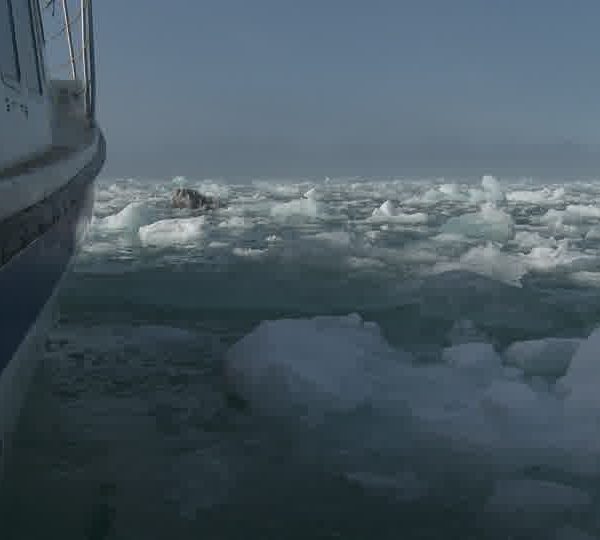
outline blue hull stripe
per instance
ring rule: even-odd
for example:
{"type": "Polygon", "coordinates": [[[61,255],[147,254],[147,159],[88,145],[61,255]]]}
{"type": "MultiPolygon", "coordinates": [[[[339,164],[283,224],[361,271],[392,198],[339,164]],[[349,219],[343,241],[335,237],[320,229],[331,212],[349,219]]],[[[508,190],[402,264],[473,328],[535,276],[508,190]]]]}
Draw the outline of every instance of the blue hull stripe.
{"type": "Polygon", "coordinates": [[[23,216],[18,215],[0,224],[0,237],[6,241],[13,240],[12,246],[20,243],[21,249],[17,251],[12,248],[3,252],[9,261],[0,266],[0,372],[4,369],[35,322],[41,310],[49,299],[75,251],[91,218],[93,202],[93,182],[103,164],[105,152],[104,141],[101,137],[98,151],[94,159],[74,178],[63,188],[37,205],[35,215],[45,216],[45,222],[32,222],[33,215],[30,209],[23,211],[31,219],[22,227],[14,228],[15,220],[23,222],[23,216]],[[38,231],[37,237],[23,236],[23,231],[38,231]],[[20,233],[19,241],[15,242],[13,236],[20,233]]]}

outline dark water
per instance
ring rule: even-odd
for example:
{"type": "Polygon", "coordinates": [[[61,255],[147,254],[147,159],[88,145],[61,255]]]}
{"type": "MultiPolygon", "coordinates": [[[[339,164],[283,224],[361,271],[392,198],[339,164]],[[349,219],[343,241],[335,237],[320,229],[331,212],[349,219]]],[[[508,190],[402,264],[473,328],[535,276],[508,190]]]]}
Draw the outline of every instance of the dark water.
{"type": "MultiPolygon", "coordinates": [[[[93,233],[60,297],[60,321],[46,341],[44,357],[20,425],[2,503],[2,538],[29,539],[274,538],[574,538],[570,526],[600,537],[600,524],[596,517],[600,452],[561,420],[541,429],[535,445],[521,432],[521,414],[502,401],[502,421],[490,440],[477,406],[486,399],[486,386],[509,376],[498,374],[483,382],[443,375],[444,349],[465,342],[489,343],[500,356],[515,341],[557,337],[586,339],[600,322],[599,271],[594,228],[600,224],[592,196],[600,186],[573,186],[563,193],[558,186],[500,186],[501,197],[492,188],[404,183],[330,184],[316,187],[318,196],[301,197],[309,185],[265,183],[238,187],[201,183],[228,203],[224,209],[187,229],[170,222],[165,229],[140,236],[139,229],[162,219],[196,218],[169,210],[166,201],[172,185],[131,181],[101,182],[93,233]],[[391,393],[401,404],[368,400],[350,411],[325,411],[309,420],[258,404],[234,392],[225,375],[226,351],[263,321],[355,313],[378,324],[384,340],[395,349],[413,354],[415,388],[390,372],[391,393]],[[576,490],[542,501],[543,488],[512,507],[492,504],[504,479],[546,482],[576,490]],[[429,420],[440,413],[435,394],[448,394],[445,413],[455,399],[471,415],[457,416],[457,430],[429,420]],[[397,213],[373,219],[370,212],[389,198],[397,213]],[[479,213],[458,224],[464,231],[444,232],[448,218],[479,213]],[[117,215],[133,199],[141,202],[117,215]],[[486,203],[502,214],[486,213],[486,203]]],[[[523,373],[518,377],[551,411],[560,406],[555,377],[542,381],[523,373]]],[[[338,369],[342,347],[323,356],[324,369],[338,369]]],[[[295,388],[291,377],[291,394],[304,396],[304,387],[295,388]]],[[[587,413],[593,426],[596,412],[593,406],[587,413]]]]}

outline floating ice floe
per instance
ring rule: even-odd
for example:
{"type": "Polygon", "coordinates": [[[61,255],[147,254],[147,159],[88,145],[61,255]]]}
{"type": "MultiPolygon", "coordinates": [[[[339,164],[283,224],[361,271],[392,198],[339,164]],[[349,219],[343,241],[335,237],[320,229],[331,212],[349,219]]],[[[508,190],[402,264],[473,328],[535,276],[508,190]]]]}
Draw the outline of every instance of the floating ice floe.
{"type": "Polygon", "coordinates": [[[582,232],[580,227],[585,224],[594,223],[600,221],[600,208],[591,206],[581,205],[568,205],[565,210],[550,209],[544,215],[539,218],[539,223],[546,225],[551,233],[567,236],[572,236],[582,237],[582,232]]]}
{"type": "Polygon", "coordinates": [[[571,220],[579,220],[583,221],[588,220],[596,220],[600,219],[600,207],[588,205],[568,205],[566,208],[566,213],[572,216],[571,220]]]}
{"type": "Polygon", "coordinates": [[[521,278],[527,273],[528,269],[522,258],[519,256],[504,252],[498,245],[489,242],[483,246],[476,246],[466,251],[456,262],[451,262],[437,263],[433,268],[433,273],[444,273],[455,270],[472,272],[510,285],[517,286],[521,286],[521,278]]]}
{"type": "Polygon", "coordinates": [[[366,402],[375,393],[377,377],[386,376],[379,368],[382,362],[391,367],[394,361],[407,360],[408,355],[396,352],[384,341],[376,325],[365,323],[357,314],[346,317],[319,317],[309,320],[279,320],[262,322],[256,329],[233,346],[226,355],[226,372],[228,381],[239,395],[256,406],[276,414],[295,407],[331,410],[351,410],[366,402]]]}
{"type": "Polygon", "coordinates": [[[203,237],[206,220],[204,216],[190,218],[183,218],[162,220],[139,228],[139,237],[143,245],[165,246],[191,243],[203,237]]]}
{"type": "Polygon", "coordinates": [[[496,178],[489,175],[483,175],[481,182],[482,189],[469,189],[469,195],[470,201],[475,204],[487,202],[496,205],[504,201],[505,197],[504,192],[496,178]]]}
{"type": "Polygon", "coordinates": [[[267,254],[268,250],[264,249],[252,248],[246,248],[236,247],[231,251],[235,256],[240,257],[251,259],[257,259],[261,258],[267,254]]]}
{"type": "Polygon", "coordinates": [[[272,216],[280,219],[303,218],[316,218],[321,216],[323,212],[321,204],[313,198],[304,198],[282,203],[277,203],[272,206],[271,211],[272,216]]]}
{"type": "Polygon", "coordinates": [[[574,284],[597,288],[600,287],[600,272],[584,271],[580,271],[571,273],[569,278],[574,284]]]}
{"type": "Polygon", "coordinates": [[[279,236],[274,234],[270,234],[272,235],[267,236],[265,240],[267,243],[271,244],[278,243],[282,242],[282,238],[279,236]]]}
{"type": "Polygon", "coordinates": [[[537,232],[527,231],[517,231],[514,237],[514,241],[521,249],[530,250],[537,247],[556,248],[557,246],[557,240],[553,237],[545,237],[537,232]]]}
{"type": "Polygon", "coordinates": [[[565,374],[575,352],[581,343],[581,339],[547,338],[546,339],[525,341],[513,343],[504,353],[506,363],[520,368],[526,375],[539,376],[559,377],[565,374]]]}
{"type": "Polygon", "coordinates": [[[244,229],[248,228],[248,220],[242,216],[233,216],[219,223],[219,228],[232,229],[244,229]]]}
{"type": "Polygon", "coordinates": [[[319,241],[325,242],[333,246],[342,247],[349,247],[352,243],[352,238],[351,234],[345,231],[333,231],[331,232],[324,232],[315,234],[312,238],[319,241]]]}
{"type": "Polygon", "coordinates": [[[220,249],[229,247],[230,244],[228,242],[216,241],[211,241],[208,245],[207,247],[213,249],[220,249]]]}
{"type": "Polygon", "coordinates": [[[472,238],[479,238],[497,242],[504,243],[511,239],[514,235],[514,224],[512,218],[507,213],[500,209],[495,208],[492,204],[487,203],[482,206],[480,211],[476,213],[470,213],[451,218],[442,226],[441,232],[448,234],[458,234],[472,238]]]}
{"type": "Polygon", "coordinates": [[[465,197],[461,190],[460,186],[455,183],[444,183],[439,186],[439,192],[450,199],[455,200],[464,200],[465,197]]]}
{"type": "Polygon", "coordinates": [[[424,224],[428,222],[428,218],[427,214],[421,213],[405,213],[401,211],[389,200],[387,200],[378,208],[372,212],[372,218],[376,220],[388,220],[402,224],[413,225],[424,224]]]}
{"type": "Polygon", "coordinates": [[[146,203],[140,202],[132,202],[115,214],[110,215],[106,217],[95,220],[94,225],[104,230],[121,230],[136,231],[142,226],[151,222],[153,213],[146,203]]]}
{"type": "Polygon", "coordinates": [[[515,190],[506,193],[506,198],[508,201],[515,202],[533,204],[542,206],[556,203],[564,199],[565,193],[565,189],[561,187],[553,189],[547,187],[535,190],[515,190]]]}
{"type": "Polygon", "coordinates": [[[309,199],[313,199],[313,200],[317,198],[318,194],[317,190],[313,187],[304,193],[304,198],[309,199]]]}
{"type": "Polygon", "coordinates": [[[528,254],[522,257],[522,261],[529,270],[534,270],[542,272],[557,271],[569,271],[574,272],[597,268],[598,264],[598,257],[590,254],[582,254],[581,251],[571,251],[569,239],[565,238],[557,243],[556,248],[541,246],[533,248],[528,254]]]}
{"type": "Polygon", "coordinates": [[[586,234],[585,237],[586,240],[600,240],[600,226],[594,226],[589,229],[586,234]]]}
{"type": "MultiPolygon", "coordinates": [[[[568,472],[599,472],[600,446],[596,425],[600,412],[598,393],[600,370],[597,353],[600,348],[600,329],[581,343],[565,375],[556,386],[535,375],[519,376],[524,371],[513,366],[504,367],[491,345],[483,343],[463,344],[446,349],[443,354],[444,363],[420,366],[407,354],[392,348],[382,337],[377,326],[354,315],[346,317],[317,317],[313,319],[284,320],[264,322],[230,349],[225,359],[227,381],[235,392],[265,414],[300,419],[313,417],[311,413],[347,414],[359,410],[369,410],[386,418],[394,418],[396,433],[389,431],[386,446],[407,445],[429,436],[436,452],[477,452],[494,464],[506,466],[513,470],[546,463],[568,472]]],[[[531,373],[556,374],[566,362],[559,352],[567,353],[578,343],[569,340],[544,342],[543,346],[529,343],[515,345],[509,355],[531,373]],[[548,351],[548,366],[542,365],[543,348],[548,351]]],[[[360,429],[368,429],[369,422],[360,429]]]]}
{"type": "Polygon", "coordinates": [[[486,202],[481,208],[479,212],[468,214],[451,218],[442,226],[441,232],[448,234],[460,234],[467,237],[474,238],[479,238],[504,243],[511,239],[514,235],[514,223],[511,217],[505,212],[486,202]]]}
{"type": "Polygon", "coordinates": [[[407,204],[415,204],[419,205],[428,204],[433,204],[444,201],[464,202],[468,201],[468,196],[458,184],[454,183],[443,183],[439,185],[429,188],[421,195],[413,196],[407,199],[404,199],[407,204]]]}
{"type": "Polygon", "coordinates": [[[495,203],[499,203],[505,200],[505,196],[503,190],[500,185],[497,179],[490,175],[484,175],[482,178],[481,184],[488,201],[495,203]]]}

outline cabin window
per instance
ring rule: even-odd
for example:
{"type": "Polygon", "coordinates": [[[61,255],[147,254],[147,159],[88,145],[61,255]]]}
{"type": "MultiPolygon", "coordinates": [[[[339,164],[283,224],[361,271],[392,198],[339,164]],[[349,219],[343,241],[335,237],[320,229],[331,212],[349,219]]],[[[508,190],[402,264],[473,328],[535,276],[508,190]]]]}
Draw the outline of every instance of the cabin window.
{"type": "Polygon", "coordinates": [[[28,0],[26,2],[27,7],[26,11],[27,19],[26,27],[23,28],[24,38],[24,48],[22,56],[22,66],[25,73],[27,88],[31,91],[42,95],[42,83],[38,50],[36,36],[36,26],[31,6],[31,2],[28,0]]]}
{"type": "Polygon", "coordinates": [[[17,51],[12,4],[11,0],[0,0],[0,73],[3,78],[18,82],[20,79],[20,69],[17,51]]]}

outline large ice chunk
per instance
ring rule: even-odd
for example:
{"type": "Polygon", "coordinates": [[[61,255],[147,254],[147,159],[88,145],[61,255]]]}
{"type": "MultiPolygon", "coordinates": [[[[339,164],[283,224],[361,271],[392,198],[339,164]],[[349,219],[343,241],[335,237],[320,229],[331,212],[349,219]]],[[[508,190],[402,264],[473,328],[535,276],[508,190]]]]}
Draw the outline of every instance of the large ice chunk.
{"type": "Polygon", "coordinates": [[[123,230],[136,231],[142,226],[151,222],[151,210],[145,203],[139,202],[132,202],[126,206],[120,211],[116,213],[97,220],[95,225],[105,230],[123,230]]]}
{"type": "Polygon", "coordinates": [[[600,240],[600,226],[592,226],[588,231],[585,236],[586,241],[587,240],[600,240]]]}
{"type": "Polygon", "coordinates": [[[363,322],[357,314],[344,317],[318,317],[311,319],[291,319],[262,322],[257,328],[230,348],[225,359],[227,380],[237,394],[265,412],[277,415],[290,409],[325,410],[350,410],[366,402],[376,392],[377,380],[389,375],[402,355],[392,349],[383,338],[376,324],[363,322]]]}
{"type": "Polygon", "coordinates": [[[546,376],[557,377],[564,375],[575,352],[581,343],[579,339],[546,338],[546,339],[516,342],[509,346],[504,353],[505,363],[521,368],[528,375],[546,376]]]}
{"type": "Polygon", "coordinates": [[[595,206],[583,205],[577,205],[573,204],[566,207],[566,212],[571,215],[573,221],[579,220],[580,221],[596,220],[600,219],[600,207],[595,206]]]}
{"type": "Polygon", "coordinates": [[[525,231],[520,231],[515,234],[514,240],[522,249],[529,250],[539,247],[553,248],[557,248],[557,240],[553,237],[544,237],[537,232],[525,231]]]}
{"type": "Polygon", "coordinates": [[[414,225],[427,223],[429,217],[424,213],[405,213],[398,209],[390,200],[386,200],[380,207],[375,209],[372,214],[372,218],[378,220],[388,220],[403,224],[414,225]]]}
{"type": "Polygon", "coordinates": [[[451,218],[442,226],[441,232],[448,234],[459,234],[468,237],[485,239],[502,243],[506,242],[514,236],[514,224],[512,219],[507,213],[500,209],[495,208],[492,204],[487,203],[483,205],[480,211],[476,213],[471,213],[451,218]]]}
{"type": "Polygon", "coordinates": [[[457,267],[461,269],[468,270],[478,273],[508,284],[521,286],[521,279],[527,270],[520,257],[505,252],[495,244],[489,242],[484,246],[476,246],[470,249],[460,257],[457,267]]]}
{"type": "Polygon", "coordinates": [[[497,179],[490,175],[484,175],[481,182],[484,192],[488,201],[495,203],[501,202],[505,200],[505,195],[497,179]]]}
{"type": "Polygon", "coordinates": [[[554,204],[564,198],[565,194],[565,189],[561,187],[559,188],[553,189],[546,187],[535,190],[518,190],[512,191],[506,194],[506,199],[509,201],[539,205],[543,205],[554,204]]]}
{"type": "Polygon", "coordinates": [[[315,199],[317,198],[310,196],[312,197],[303,198],[281,203],[275,203],[271,209],[271,214],[272,216],[283,220],[296,218],[318,218],[322,213],[322,209],[321,204],[315,199]]]}
{"type": "Polygon", "coordinates": [[[503,190],[495,177],[488,175],[482,176],[481,185],[482,189],[472,188],[469,189],[469,198],[472,203],[478,203],[487,202],[495,205],[504,201],[505,197],[503,190]]]}
{"type": "Polygon", "coordinates": [[[177,244],[187,244],[197,240],[203,236],[206,220],[204,216],[199,217],[162,220],[140,228],[139,233],[140,240],[144,245],[167,246],[177,244]]]}

